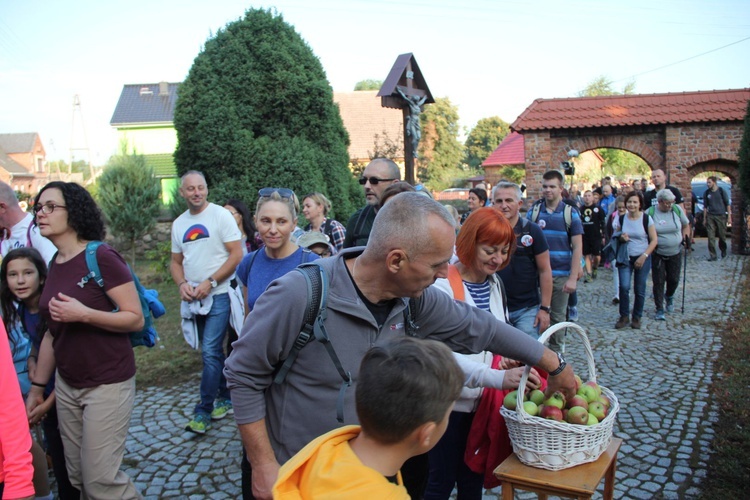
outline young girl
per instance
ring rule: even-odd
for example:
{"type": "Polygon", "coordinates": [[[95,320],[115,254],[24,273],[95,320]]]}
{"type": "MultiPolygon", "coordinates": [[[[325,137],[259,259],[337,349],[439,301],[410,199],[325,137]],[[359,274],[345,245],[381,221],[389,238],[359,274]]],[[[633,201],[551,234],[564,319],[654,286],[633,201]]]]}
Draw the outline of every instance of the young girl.
{"type": "MultiPolygon", "coordinates": [[[[39,314],[39,301],[47,274],[47,267],[39,252],[35,249],[22,247],[10,251],[3,260],[0,269],[0,304],[3,319],[10,341],[11,348],[23,394],[28,393],[36,366],[37,355],[46,327],[39,314]]],[[[58,494],[61,499],[80,498],[80,492],[72,487],[68,479],[62,444],[58,428],[55,404],[54,380],[44,390],[45,401],[30,414],[30,421],[33,426],[41,421],[47,439],[49,451],[58,485],[58,494]]],[[[41,454],[44,472],[46,477],[46,460],[40,449],[36,451],[41,454]]],[[[35,470],[37,463],[37,458],[35,454],[35,470]]]]}

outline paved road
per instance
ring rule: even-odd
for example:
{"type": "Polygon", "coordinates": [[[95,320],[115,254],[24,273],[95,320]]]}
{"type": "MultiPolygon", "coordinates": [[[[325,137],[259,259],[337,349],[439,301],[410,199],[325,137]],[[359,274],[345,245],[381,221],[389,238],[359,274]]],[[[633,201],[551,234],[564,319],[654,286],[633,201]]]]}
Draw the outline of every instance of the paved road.
{"type": "MultiPolygon", "coordinates": [[[[688,277],[684,315],[680,311],[682,288],[678,290],[677,312],[661,322],[653,321],[653,301],[647,298],[642,330],[614,330],[614,324],[618,317],[617,306],[612,305],[611,271],[602,270],[596,282],[580,285],[580,323],[587,330],[595,356],[598,380],[618,395],[621,407],[614,433],[625,440],[619,454],[615,498],[695,498],[706,474],[714,423],[718,416],[710,401],[708,387],[714,375],[713,363],[721,346],[716,329],[734,308],[744,259],[733,255],[719,262],[707,262],[705,240],[698,240],[697,250],[688,259],[688,277]]],[[[129,436],[124,467],[146,498],[237,498],[241,495],[239,466],[240,443],[235,425],[231,417],[219,422],[204,436],[196,436],[182,431],[196,401],[199,381],[170,388],[140,388],[138,393],[129,436]]],[[[567,347],[568,356],[580,372],[585,367],[580,346],[572,340],[567,347]]],[[[498,498],[499,488],[485,494],[486,499],[498,498]]],[[[535,498],[532,494],[522,493],[517,498],[535,498]]]]}

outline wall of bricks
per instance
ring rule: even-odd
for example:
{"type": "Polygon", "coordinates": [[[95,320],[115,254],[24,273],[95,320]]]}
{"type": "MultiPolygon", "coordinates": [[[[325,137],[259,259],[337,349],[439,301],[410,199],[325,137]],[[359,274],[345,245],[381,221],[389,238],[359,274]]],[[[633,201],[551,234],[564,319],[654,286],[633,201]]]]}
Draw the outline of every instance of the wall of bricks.
{"type": "MultiPolygon", "coordinates": [[[[709,171],[720,172],[732,180],[732,221],[741,221],[742,196],[738,188],[737,154],[743,131],[743,122],[737,122],[702,123],[683,125],[666,125],[635,127],[620,127],[609,130],[599,129],[580,129],[545,131],[528,131],[524,133],[526,168],[526,182],[531,196],[537,196],[544,172],[550,169],[559,169],[561,162],[568,160],[568,151],[574,149],[580,152],[598,148],[622,149],[637,155],[649,164],[652,170],[660,168],[667,173],[670,184],[675,186],[682,192],[689,211],[690,205],[691,180],[698,174],[709,171]]],[[[732,252],[739,252],[741,224],[733,224],[732,252]]]]}

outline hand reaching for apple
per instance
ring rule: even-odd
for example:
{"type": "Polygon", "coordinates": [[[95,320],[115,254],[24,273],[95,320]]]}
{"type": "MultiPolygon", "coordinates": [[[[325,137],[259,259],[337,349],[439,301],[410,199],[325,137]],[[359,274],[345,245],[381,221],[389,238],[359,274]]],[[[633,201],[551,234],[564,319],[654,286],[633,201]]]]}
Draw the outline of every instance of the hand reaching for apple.
{"type": "Polygon", "coordinates": [[[571,399],[577,393],[577,383],[574,374],[573,369],[569,363],[561,373],[556,376],[551,376],[547,378],[548,385],[545,393],[548,397],[553,395],[557,391],[561,392],[567,399],[571,399]]]}

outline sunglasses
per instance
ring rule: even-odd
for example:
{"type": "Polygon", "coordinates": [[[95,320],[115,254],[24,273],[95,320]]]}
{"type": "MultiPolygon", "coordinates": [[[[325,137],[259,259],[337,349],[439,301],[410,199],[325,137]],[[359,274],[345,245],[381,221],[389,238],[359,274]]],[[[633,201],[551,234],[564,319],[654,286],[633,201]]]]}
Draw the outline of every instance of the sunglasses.
{"type": "Polygon", "coordinates": [[[280,188],[266,187],[268,188],[263,188],[258,191],[258,195],[261,197],[271,197],[274,193],[278,193],[279,196],[283,199],[292,199],[294,192],[290,189],[284,188],[280,188]]]}
{"type": "Polygon", "coordinates": [[[369,178],[362,176],[364,177],[360,177],[358,181],[360,185],[364,185],[369,181],[371,185],[377,185],[381,182],[385,182],[397,180],[398,179],[392,178],[384,179],[380,179],[376,177],[369,177],[369,178]]]}

